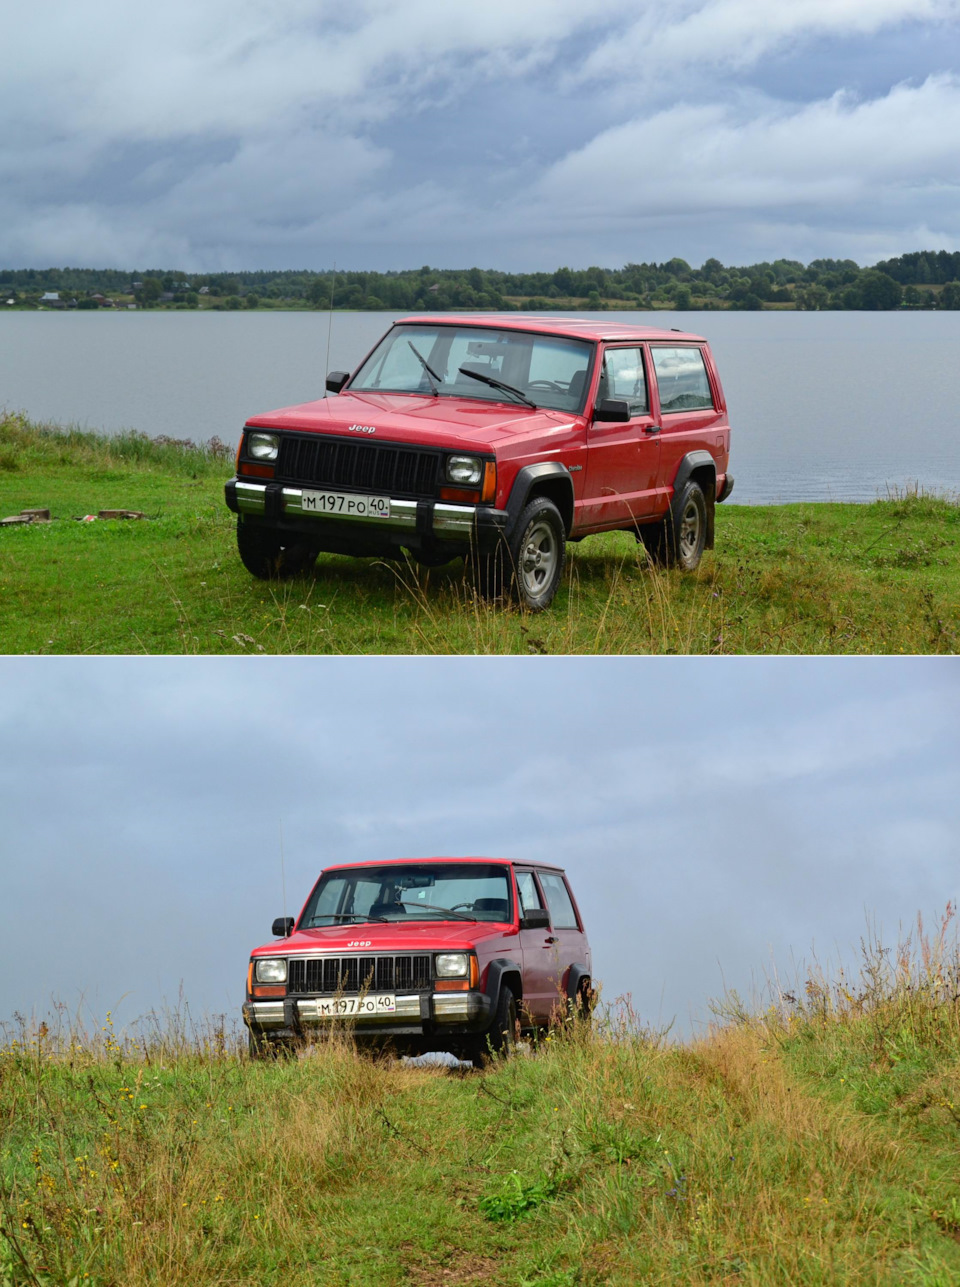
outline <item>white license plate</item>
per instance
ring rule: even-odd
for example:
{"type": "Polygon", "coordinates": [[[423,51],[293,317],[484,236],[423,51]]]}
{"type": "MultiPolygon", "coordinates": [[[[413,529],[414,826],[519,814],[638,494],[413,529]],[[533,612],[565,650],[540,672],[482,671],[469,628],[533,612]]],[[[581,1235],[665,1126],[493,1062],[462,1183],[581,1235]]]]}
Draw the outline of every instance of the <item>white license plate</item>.
{"type": "Polygon", "coordinates": [[[317,1013],[319,1017],[338,1017],[388,1015],[396,1012],[396,994],[369,994],[361,997],[349,996],[316,1001],[317,1013]]]}
{"type": "Polygon", "coordinates": [[[301,511],[349,517],[369,517],[390,519],[390,498],[366,495],[304,490],[301,497],[301,511]]]}

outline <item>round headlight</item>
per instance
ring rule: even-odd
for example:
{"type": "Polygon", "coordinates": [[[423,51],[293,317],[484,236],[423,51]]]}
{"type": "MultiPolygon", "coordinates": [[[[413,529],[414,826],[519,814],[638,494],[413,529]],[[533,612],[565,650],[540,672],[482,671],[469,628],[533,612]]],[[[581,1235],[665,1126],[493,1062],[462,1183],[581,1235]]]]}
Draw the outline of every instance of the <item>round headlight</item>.
{"type": "Polygon", "coordinates": [[[254,459],[270,461],[276,460],[278,454],[279,440],[277,435],[268,433],[252,432],[247,435],[246,448],[247,454],[254,459]]]}
{"type": "Polygon", "coordinates": [[[284,983],[287,978],[287,960],[283,958],[264,958],[258,960],[256,966],[256,977],[258,982],[267,983],[284,983]]]}
{"type": "Polygon", "coordinates": [[[482,462],[478,457],[454,455],[447,458],[446,471],[447,481],[461,485],[475,486],[480,483],[483,472],[482,462]]]}
{"type": "Polygon", "coordinates": [[[438,977],[448,978],[467,977],[469,970],[469,962],[467,953],[448,953],[436,955],[436,972],[438,977]]]}

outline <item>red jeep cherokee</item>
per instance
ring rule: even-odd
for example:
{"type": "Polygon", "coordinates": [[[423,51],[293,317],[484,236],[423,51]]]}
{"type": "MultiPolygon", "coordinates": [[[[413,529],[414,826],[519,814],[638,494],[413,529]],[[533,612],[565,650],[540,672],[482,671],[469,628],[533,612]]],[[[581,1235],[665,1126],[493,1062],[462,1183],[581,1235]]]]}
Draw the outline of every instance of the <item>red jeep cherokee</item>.
{"type": "Polygon", "coordinates": [[[507,588],[532,611],[548,606],[562,578],[566,541],[609,530],[633,530],[655,560],[693,570],[714,540],[714,504],[730,495],[729,426],[722,387],[707,342],[697,335],[600,321],[455,315],[410,317],[397,322],[353,374],[332,372],[325,383],[333,397],[253,417],[246,424],[238,450],[236,477],[226,484],[226,503],[236,514],[240,558],[254,575],[265,578],[307,570],[320,551],[395,558],[403,548],[425,565],[440,565],[458,556],[472,558],[481,592],[493,598],[507,588]]]}
{"type": "Polygon", "coordinates": [[[273,921],[278,940],[254,949],[250,959],[243,1016],[254,1057],[277,1050],[338,1021],[347,1022],[356,1040],[406,1053],[443,1050],[474,1060],[515,1040],[518,1030],[545,1027],[560,1004],[580,1009],[588,1006],[591,994],[591,954],[580,916],[561,868],[499,859],[438,857],[331,866],[322,872],[295,924],[292,916],[273,921]]]}

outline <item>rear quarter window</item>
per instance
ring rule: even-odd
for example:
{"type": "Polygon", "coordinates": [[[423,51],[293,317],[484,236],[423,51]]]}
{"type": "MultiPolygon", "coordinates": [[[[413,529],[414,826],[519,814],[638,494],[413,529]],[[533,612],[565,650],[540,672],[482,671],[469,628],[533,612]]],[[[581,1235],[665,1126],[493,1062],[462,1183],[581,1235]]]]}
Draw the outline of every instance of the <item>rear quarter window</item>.
{"type": "Polygon", "coordinates": [[[702,352],[697,347],[652,347],[651,352],[660,398],[661,412],[668,414],[679,411],[713,408],[713,398],[702,352]]]}
{"type": "Polygon", "coordinates": [[[539,879],[550,910],[552,926],[556,929],[579,929],[577,918],[563,878],[555,873],[539,872],[539,879]]]}

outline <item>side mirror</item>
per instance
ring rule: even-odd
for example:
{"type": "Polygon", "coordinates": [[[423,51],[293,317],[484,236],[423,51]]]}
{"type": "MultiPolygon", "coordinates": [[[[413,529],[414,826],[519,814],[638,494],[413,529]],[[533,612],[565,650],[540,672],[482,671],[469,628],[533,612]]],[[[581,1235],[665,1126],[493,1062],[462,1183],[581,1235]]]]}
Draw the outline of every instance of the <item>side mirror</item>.
{"type": "Polygon", "coordinates": [[[288,916],[274,919],[272,926],[272,936],[285,938],[290,936],[292,932],[295,918],[288,916]]]}
{"type": "Polygon", "coordinates": [[[337,395],[342,389],[350,377],[350,372],[329,372],[326,378],[326,390],[337,395]]]}
{"type": "Polygon", "coordinates": [[[550,915],[548,910],[543,908],[532,908],[527,910],[521,918],[520,929],[550,929],[550,915]]]}
{"type": "Polygon", "coordinates": [[[626,400],[604,398],[594,410],[594,420],[605,422],[629,422],[631,418],[629,404],[626,400]]]}

